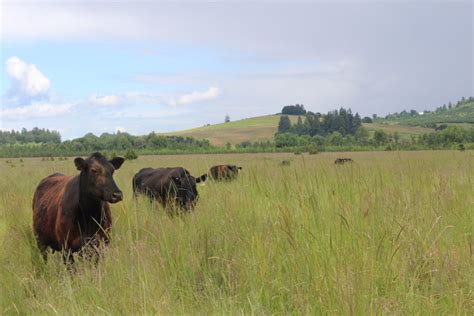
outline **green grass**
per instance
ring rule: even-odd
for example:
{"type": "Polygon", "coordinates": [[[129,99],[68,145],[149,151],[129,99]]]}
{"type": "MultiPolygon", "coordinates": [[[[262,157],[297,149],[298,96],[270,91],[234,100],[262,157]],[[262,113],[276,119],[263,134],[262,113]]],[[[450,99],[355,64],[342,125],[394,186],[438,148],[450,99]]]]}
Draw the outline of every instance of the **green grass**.
{"type": "Polygon", "coordinates": [[[124,201],[112,206],[114,220],[111,243],[97,267],[79,260],[76,273],[70,276],[61,262],[60,254],[51,255],[47,265],[41,264],[31,233],[31,201],[34,190],[40,179],[56,171],[68,174],[77,174],[72,161],[42,161],[38,159],[24,159],[24,167],[12,167],[0,159],[0,243],[0,314],[219,314],[405,314],[453,314],[474,315],[474,211],[474,152],[427,151],[423,152],[392,152],[326,153],[315,155],[265,154],[168,156],[147,156],[125,163],[114,177],[125,195],[124,201]],[[132,201],[131,178],[143,166],[184,166],[197,176],[216,163],[235,163],[244,167],[237,181],[226,183],[209,182],[199,188],[200,198],[196,211],[188,216],[169,218],[159,206],[153,206],[143,199],[132,201]],[[337,166],[333,163],[335,157],[352,157],[355,163],[337,166]],[[280,167],[281,160],[290,160],[290,166],[280,167]]]}
{"type": "Polygon", "coordinates": [[[394,134],[392,133],[398,132],[401,138],[408,138],[411,136],[415,135],[415,136],[427,133],[434,132],[435,130],[431,128],[420,127],[414,126],[404,126],[387,124],[375,123],[363,123],[363,127],[367,129],[369,133],[373,133],[377,130],[382,130],[387,133],[394,134]]]}

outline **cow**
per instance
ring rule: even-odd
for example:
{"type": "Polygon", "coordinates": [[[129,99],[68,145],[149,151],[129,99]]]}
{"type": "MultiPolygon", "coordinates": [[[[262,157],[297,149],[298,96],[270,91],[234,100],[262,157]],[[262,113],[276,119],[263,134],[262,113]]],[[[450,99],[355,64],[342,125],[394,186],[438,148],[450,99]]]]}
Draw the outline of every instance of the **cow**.
{"type": "Polygon", "coordinates": [[[156,200],[162,204],[164,208],[168,210],[174,206],[178,206],[181,210],[190,211],[194,208],[198,199],[198,192],[195,184],[203,182],[208,178],[206,173],[197,178],[191,175],[189,171],[181,167],[172,167],[170,168],[143,168],[133,177],[132,186],[135,198],[139,193],[144,194],[152,200],[156,200]]]}
{"type": "Polygon", "coordinates": [[[238,173],[242,168],[235,165],[218,165],[211,167],[209,173],[213,179],[218,181],[227,180],[232,180],[236,178],[237,178],[238,173]]]}
{"type": "Polygon", "coordinates": [[[280,165],[283,166],[289,166],[290,165],[290,161],[288,160],[284,160],[280,162],[280,165]]]}
{"type": "Polygon", "coordinates": [[[120,168],[124,161],[120,156],[109,160],[99,153],[94,153],[86,159],[78,157],[74,161],[76,168],[81,172],[77,176],[68,176],[58,173],[53,174],[41,180],[35,191],[33,199],[33,228],[37,244],[46,262],[48,246],[54,251],[63,251],[63,258],[66,263],[74,263],[72,254],[77,252],[81,255],[92,249],[96,255],[100,245],[109,243],[108,233],[112,224],[110,207],[108,203],[117,203],[123,199],[123,194],[116,184],[113,178],[114,171],[120,168]]]}
{"type": "Polygon", "coordinates": [[[347,162],[352,162],[354,161],[350,158],[338,158],[333,162],[336,164],[343,164],[347,162]]]}

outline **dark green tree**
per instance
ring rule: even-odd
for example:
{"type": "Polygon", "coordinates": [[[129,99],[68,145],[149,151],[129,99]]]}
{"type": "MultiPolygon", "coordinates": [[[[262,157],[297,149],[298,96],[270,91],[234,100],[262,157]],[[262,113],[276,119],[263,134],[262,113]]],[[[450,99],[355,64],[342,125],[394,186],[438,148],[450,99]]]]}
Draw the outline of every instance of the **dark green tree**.
{"type": "Polygon", "coordinates": [[[365,116],[362,120],[362,123],[373,123],[373,122],[372,118],[368,117],[369,116],[365,116]]]}
{"type": "Polygon", "coordinates": [[[286,115],[284,115],[280,117],[279,126],[278,124],[278,129],[277,133],[286,133],[291,131],[292,125],[290,120],[288,116],[286,115]]]}
{"type": "Polygon", "coordinates": [[[302,135],[307,134],[305,129],[305,125],[303,123],[301,116],[298,116],[297,122],[293,127],[293,131],[298,135],[302,135]]]}

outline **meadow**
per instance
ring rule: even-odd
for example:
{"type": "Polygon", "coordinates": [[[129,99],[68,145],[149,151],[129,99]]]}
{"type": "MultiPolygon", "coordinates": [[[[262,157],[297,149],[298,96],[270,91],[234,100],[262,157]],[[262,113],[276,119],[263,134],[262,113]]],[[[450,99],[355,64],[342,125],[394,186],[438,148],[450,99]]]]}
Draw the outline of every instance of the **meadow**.
{"type": "Polygon", "coordinates": [[[113,224],[110,245],[97,265],[78,259],[75,273],[69,272],[62,263],[60,253],[53,254],[45,265],[41,261],[33,239],[31,200],[37,184],[44,177],[54,172],[76,175],[72,157],[67,160],[43,161],[38,158],[0,160],[0,314],[62,314],[71,315],[94,314],[345,314],[447,314],[474,315],[474,153],[470,151],[421,151],[417,152],[374,152],[324,153],[316,155],[272,154],[255,154],[144,156],[126,162],[115,174],[116,182],[124,193],[124,201],[112,206],[113,224]],[[149,203],[145,198],[132,199],[131,178],[141,167],[184,166],[197,177],[217,163],[233,163],[244,167],[238,179],[227,183],[208,182],[198,187],[200,198],[194,213],[170,218],[159,205],[149,203]],[[336,157],[351,157],[355,162],[339,166],[333,164],[336,157]],[[290,160],[290,166],[280,166],[281,160],[290,160]]]}

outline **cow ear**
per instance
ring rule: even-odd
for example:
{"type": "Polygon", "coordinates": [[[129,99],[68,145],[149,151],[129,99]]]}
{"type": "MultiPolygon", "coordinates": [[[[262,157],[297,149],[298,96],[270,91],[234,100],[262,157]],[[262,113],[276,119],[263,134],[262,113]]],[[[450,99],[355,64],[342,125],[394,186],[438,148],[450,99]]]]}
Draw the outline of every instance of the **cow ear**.
{"type": "Polygon", "coordinates": [[[112,164],[116,170],[120,168],[124,161],[124,158],[120,157],[116,157],[109,161],[112,164]]]}
{"type": "Polygon", "coordinates": [[[196,179],[196,183],[205,182],[207,177],[207,174],[204,174],[202,175],[198,178],[196,179]]]}
{"type": "Polygon", "coordinates": [[[77,157],[76,159],[75,157],[74,163],[77,169],[77,170],[82,171],[84,169],[85,165],[85,160],[83,158],[79,157],[77,157]]]}

